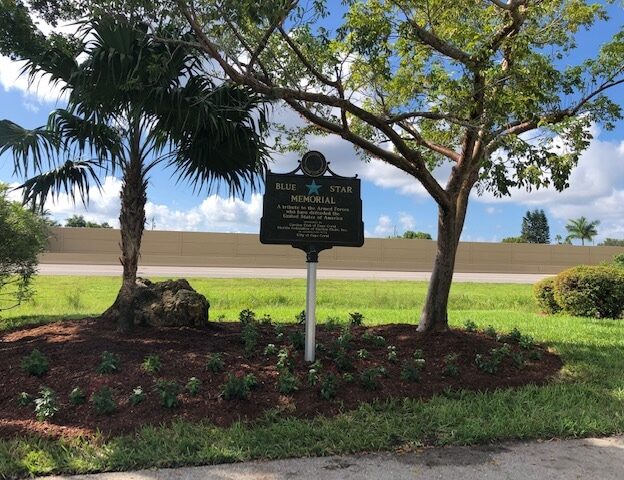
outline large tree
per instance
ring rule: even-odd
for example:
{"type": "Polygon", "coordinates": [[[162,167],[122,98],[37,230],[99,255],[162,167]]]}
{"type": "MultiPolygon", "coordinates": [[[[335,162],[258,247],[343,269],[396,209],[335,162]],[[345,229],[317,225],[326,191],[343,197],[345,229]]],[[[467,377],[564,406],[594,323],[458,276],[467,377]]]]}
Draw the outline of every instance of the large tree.
{"type": "Polygon", "coordinates": [[[581,0],[370,0],[321,1],[267,0],[259,3],[249,0],[178,0],[171,3],[192,28],[197,38],[190,43],[213,59],[206,67],[237,83],[284,102],[311,124],[298,133],[322,132],[337,135],[352,143],[364,157],[375,157],[408,173],[427,190],[438,206],[437,252],[419,331],[442,331],[448,328],[447,307],[457,249],[472,191],[488,191],[507,196],[515,187],[535,188],[552,186],[560,191],[568,186],[569,175],[590,140],[589,123],[601,122],[609,128],[620,115],[620,108],[605,96],[612,88],[624,82],[624,31],[594,51],[595,57],[572,64],[577,32],[607,18],[604,6],[581,0]],[[450,174],[444,183],[436,176],[436,168],[450,162],[450,174]]]}
{"type": "MultiPolygon", "coordinates": [[[[122,179],[120,221],[123,280],[116,304],[120,307],[117,322],[119,330],[128,330],[133,324],[132,303],[144,224],[149,172],[158,164],[168,165],[176,176],[200,190],[224,182],[232,193],[242,193],[247,185],[256,186],[266,168],[266,148],[261,136],[265,123],[265,111],[262,100],[247,89],[229,84],[215,84],[209,79],[197,75],[202,63],[202,56],[188,46],[152,41],[146,25],[120,17],[104,16],[86,22],[79,33],[70,37],[43,37],[35,29],[34,38],[41,42],[39,50],[19,43],[13,46],[14,56],[29,61],[26,68],[32,78],[45,74],[54,82],[60,82],[68,96],[68,107],[53,111],[46,126],[31,130],[23,128],[8,120],[0,120],[0,152],[13,151],[16,172],[31,176],[23,185],[24,201],[43,206],[48,196],[64,191],[73,196],[77,193],[86,201],[90,185],[99,184],[98,171],[120,175],[122,179]],[[42,171],[50,163],[53,170],[42,171]]],[[[159,32],[177,39],[184,38],[184,33],[169,25],[159,32]]],[[[0,24],[6,31],[12,26],[0,24]]]]}
{"type": "Polygon", "coordinates": [[[545,212],[541,210],[536,209],[532,211],[527,211],[522,221],[521,236],[527,243],[531,243],[550,244],[550,230],[545,212]]]}

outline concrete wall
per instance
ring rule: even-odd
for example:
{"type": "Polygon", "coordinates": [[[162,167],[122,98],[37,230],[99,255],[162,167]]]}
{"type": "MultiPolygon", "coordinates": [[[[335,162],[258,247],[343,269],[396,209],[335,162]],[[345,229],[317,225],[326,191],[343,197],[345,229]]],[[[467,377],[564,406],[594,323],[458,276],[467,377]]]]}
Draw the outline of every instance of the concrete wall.
{"type": "MultiPolygon", "coordinates": [[[[280,267],[303,268],[305,259],[304,253],[289,246],[262,245],[256,234],[234,234],[156,231],[146,231],[143,240],[140,264],[166,266],[265,267],[280,267]]],[[[568,267],[580,264],[595,264],[612,259],[615,254],[624,252],[624,247],[606,247],[558,245],[541,245],[461,242],[455,267],[457,272],[494,273],[556,273],[568,267]]],[[[417,271],[431,271],[437,246],[434,241],[408,239],[366,239],[364,246],[360,248],[335,247],[320,254],[320,268],[372,270],[417,271]]],[[[118,229],[56,228],[47,253],[41,256],[41,263],[118,264],[120,236],[118,229]]]]}

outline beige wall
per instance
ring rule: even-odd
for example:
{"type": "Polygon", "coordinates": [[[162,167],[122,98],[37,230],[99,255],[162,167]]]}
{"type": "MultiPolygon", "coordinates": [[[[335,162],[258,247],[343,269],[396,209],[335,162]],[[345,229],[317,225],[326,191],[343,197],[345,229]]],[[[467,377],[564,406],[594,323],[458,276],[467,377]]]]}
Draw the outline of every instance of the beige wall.
{"type": "MultiPolygon", "coordinates": [[[[143,239],[141,265],[153,265],[243,267],[303,267],[305,259],[304,253],[289,246],[262,245],[256,234],[234,234],[154,231],[146,231],[143,239]]],[[[624,253],[624,247],[587,247],[564,245],[541,245],[462,242],[459,247],[456,268],[456,272],[521,273],[556,273],[568,267],[580,264],[594,264],[611,259],[617,253],[624,253]]],[[[320,253],[320,268],[410,271],[431,271],[436,249],[436,242],[424,240],[384,239],[366,239],[364,246],[360,248],[337,247],[320,253]]],[[[56,228],[47,253],[42,255],[41,263],[114,264],[118,264],[120,238],[119,231],[110,229],[56,228]]]]}

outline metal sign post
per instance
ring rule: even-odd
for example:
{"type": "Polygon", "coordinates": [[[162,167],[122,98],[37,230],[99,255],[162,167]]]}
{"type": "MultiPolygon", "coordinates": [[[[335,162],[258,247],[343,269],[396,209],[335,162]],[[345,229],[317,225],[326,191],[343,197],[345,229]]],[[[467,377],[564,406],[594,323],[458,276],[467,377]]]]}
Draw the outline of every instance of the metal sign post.
{"type": "Polygon", "coordinates": [[[315,362],[315,341],[316,319],[315,313],[316,301],[316,287],[317,275],[318,253],[314,247],[310,247],[306,253],[307,271],[307,282],[305,320],[305,345],[304,360],[307,362],[315,362]]]}
{"type": "Polygon", "coordinates": [[[288,244],[306,252],[307,274],[305,333],[305,360],[312,363],[315,359],[315,320],[317,267],[319,252],[337,246],[362,246],[364,242],[364,233],[359,179],[343,177],[332,172],[325,158],[320,152],[310,151],[304,155],[298,168],[287,174],[267,173],[263,201],[263,213],[260,229],[260,242],[266,244],[288,244]],[[300,170],[304,175],[297,174],[300,170]]]}

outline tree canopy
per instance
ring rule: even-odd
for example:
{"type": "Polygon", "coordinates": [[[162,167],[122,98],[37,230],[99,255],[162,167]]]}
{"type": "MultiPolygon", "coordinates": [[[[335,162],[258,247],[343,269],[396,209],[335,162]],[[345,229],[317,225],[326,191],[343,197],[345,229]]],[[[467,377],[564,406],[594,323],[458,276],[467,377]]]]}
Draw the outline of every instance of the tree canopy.
{"type": "Polygon", "coordinates": [[[576,219],[569,219],[565,228],[568,232],[568,239],[580,239],[583,246],[586,239],[590,241],[598,234],[597,227],[600,224],[600,220],[589,221],[583,216],[576,219]]]}
{"type": "Polygon", "coordinates": [[[521,233],[521,237],[525,239],[527,243],[531,243],[550,244],[550,230],[547,218],[543,210],[536,209],[532,211],[527,211],[522,221],[521,233]]]}

